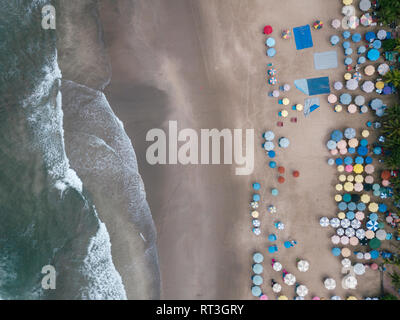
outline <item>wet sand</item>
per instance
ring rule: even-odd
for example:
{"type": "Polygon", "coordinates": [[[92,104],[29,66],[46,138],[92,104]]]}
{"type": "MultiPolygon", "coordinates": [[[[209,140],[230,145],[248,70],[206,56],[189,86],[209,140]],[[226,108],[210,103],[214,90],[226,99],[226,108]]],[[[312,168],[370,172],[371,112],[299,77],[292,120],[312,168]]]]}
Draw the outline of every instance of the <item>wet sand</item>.
{"type": "MultiPolygon", "coordinates": [[[[299,123],[293,124],[287,119],[283,128],[277,128],[279,106],[276,100],[266,96],[272,88],[265,84],[267,64],[271,62],[277,68],[280,84],[292,83],[295,79],[329,75],[331,80],[343,79],[344,70],[342,49],[338,48],[340,68],[316,72],[313,66],[313,53],[330,50],[329,37],[335,32],[328,26],[333,18],[340,18],[341,1],[321,0],[287,0],[283,2],[254,0],[243,1],[235,0],[160,0],[114,1],[102,0],[100,14],[104,29],[106,46],[111,60],[112,80],[105,93],[115,114],[123,121],[125,129],[133,143],[157,230],[162,286],[162,299],[251,299],[251,256],[255,250],[265,253],[266,258],[263,290],[271,297],[275,297],[268,284],[271,278],[278,280],[280,276],[269,267],[270,256],[266,252],[267,245],[266,236],[273,231],[273,221],[280,220],[286,223],[286,230],[278,234],[280,241],[295,239],[300,243],[290,250],[282,249],[274,256],[298,277],[299,282],[309,286],[310,295],[329,297],[334,294],[344,297],[351,294],[358,297],[379,295],[380,275],[370,270],[360,279],[357,291],[347,292],[339,286],[342,278],[340,260],[331,254],[330,236],[333,232],[319,227],[319,218],[324,215],[333,216],[336,212],[336,205],[333,200],[336,170],[325,163],[329,155],[324,144],[333,129],[351,126],[361,128],[371,115],[335,114],[326,101],[325,97],[321,97],[322,106],[307,119],[297,113],[299,123]],[[169,120],[177,120],[179,129],[222,128],[256,128],[256,147],[262,144],[261,133],[268,129],[291,140],[290,149],[278,151],[277,162],[287,168],[287,184],[279,186],[280,194],[278,198],[271,198],[270,189],[277,186],[276,173],[267,167],[269,161],[261,148],[256,148],[254,174],[250,176],[235,176],[234,166],[184,166],[178,165],[150,166],[145,159],[146,149],[150,144],[145,141],[146,133],[153,128],[167,129],[169,120]],[[317,19],[325,21],[326,25],[323,30],[313,32],[314,48],[296,52],[294,40],[284,41],[279,38],[281,30],[311,23],[317,19]],[[251,184],[255,180],[262,184],[261,220],[263,236],[257,238],[252,234],[249,202],[251,195],[251,184]],[[269,60],[265,55],[263,27],[270,23],[275,29],[277,56],[269,60]],[[296,258],[305,258],[311,262],[311,271],[300,275],[295,269],[296,258]],[[329,275],[338,282],[338,289],[329,293],[323,286],[323,279],[329,275]],[[278,216],[272,217],[266,213],[266,207],[271,204],[278,206],[278,216]],[[301,176],[297,181],[290,177],[291,170],[300,170],[301,176]]],[[[304,103],[305,95],[293,88],[287,96],[294,103],[304,103]]],[[[283,293],[293,298],[293,289],[286,286],[283,293]]]]}

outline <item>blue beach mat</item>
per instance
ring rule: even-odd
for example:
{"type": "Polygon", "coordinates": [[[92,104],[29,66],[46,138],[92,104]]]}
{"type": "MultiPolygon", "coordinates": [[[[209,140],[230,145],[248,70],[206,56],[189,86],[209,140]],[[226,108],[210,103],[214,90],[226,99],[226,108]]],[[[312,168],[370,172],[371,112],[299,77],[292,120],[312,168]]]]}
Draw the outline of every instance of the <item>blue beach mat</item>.
{"type": "Polygon", "coordinates": [[[326,51],[328,52],[315,53],[314,56],[314,66],[316,70],[318,70],[333,69],[338,67],[338,62],[337,51],[326,51]]]}
{"type": "Polygon", "coordinates": [[[310,98],[305,100],[304,111],[304,115],[307,117],[310,113],[314,111],[320,107],[320,99],[318,98],[310,98]]]}
{"type": "Polygon", "coordinates": [[[330,88],[329,77],[319,77],[321,78],[303,79],[295,80],[294,83],[297,89],[310,96],[322,94],[329,94],[330,92],[330,88]]]}
{"type": "Polygon", "coordinates": [[[302,26],[294,28],[293,31],[294,36],[297,50],[300,50],[313,47],[313,42],[311,33],[311,29],[309,25],[304,25],[306,26],[302,26]]]}

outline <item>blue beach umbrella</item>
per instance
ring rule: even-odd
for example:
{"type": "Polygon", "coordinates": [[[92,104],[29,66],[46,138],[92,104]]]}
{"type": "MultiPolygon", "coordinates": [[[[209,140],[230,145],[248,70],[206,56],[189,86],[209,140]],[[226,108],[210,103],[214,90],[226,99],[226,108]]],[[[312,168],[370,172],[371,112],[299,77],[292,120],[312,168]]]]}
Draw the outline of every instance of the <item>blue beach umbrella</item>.
{"type": "Polygon", "coordinates": [[[360,142],[360,146],[365,147],[369,146],[368,145],[368,140],[366,139],[361,139],[360,142]]]}
{"type": "Polygon", "coordinates": [[[366,58],[363,56],[362,56],[358,58],[358,64],[362,64],[366,62],[366,58]]]}
{"type": "Polygon", "coordinates": [[[349,57],[346,57],[344,61],[345,65],[351,65],[353,63],[353,59],[349,57]]]}
{"type": "Polygon", "coordinates": [[[259,264],[263,262],[264,260],[264,258],[262,254],[260,253],[255,253],[253,256],[253,261],[257,264],[259,264]]]}
{"type": "Polygon", "coordinates": [[[369,216],[369,220],[373,221],[377,221],[378,219],[378,215],[375,213],[371,213],[369,216]]]}
{"type": "Polygon", "coordinates": [[[374,231],[378,230],[378,228],[379,226],[377,221],[369,220],[366,225],[367,229],[376,232],[374,231]]]}
{"type": "Polygon", "coordinates": [[[252,295],[256,297],[260,297],[262,295],[262,291],[260,287],[258,286],[254,286],[251,288],[252,294],[252,295]]]}
{"type": "Polygon", "coordinates": [[[376,49],[371,49],[370,51],[369,49],[367,56],[369,60],[373,61],[377,61],[380,57],[380,52],[376,49]]]}
{"type": "Polygon", "coordinates": [[[348,207],[347,203],[345,202],[340,202],[338,205],[339,210],[341,211],[345,211],[348,207]]]}
{"type": "Polygon", "coordinates": [[[349,105],[350,104],[352,100],[352,96],[350,94],[346,93],[345,93],[340,96],[340,100],[341,104],[345,105],[349,105]]]}
{"type": "Polygon", "coordinates": [[[376,147],[373,149],[373,153],[376,155],[380,155],[382,152],[382,148],[380,147],[376,147]]]}
{"type": "Polygon", "coordinates": [[[341,158],[337,158],[335,161],[336,165],[339,165],[337,166],[342,165],[343,165],[343,160],[341,158]]]}
{"type": "Polygon", "coordinates": [[[269,163],[269,167],[273,169],[276,168],[277,164],[275,161],[270,161],[269,163]]]}
{"type": "Polygon", "coordinates": [[[331,135],[331,139],[337,142],[343,139],[343,135],[342,131],[338,130],[334,130],[331,135]]]}
{"type": "Polygon", "coordinates": [[[335,248],[332,249],[332,253],[334,256],[338,256],[342,253],[341,252],[340,248],[335,247],[335,248]]]}
{"type": "Polygon", "coordinates": [[[259,286],[263,284],[263,279],[260,275],[256,275],[252,277],[253,284],[256,286],[259,286]]]}
{"type": "Polygon", "coordinates": [[[336,149],[337,145],[336,141],[332,140],[329,140],[327,143],[327,148],[330,150],[336,149]]]}
{"type": "Polygon", "coordinates": [[[271,242],[273,242],[277,240],[277,236],[275,234],[271,234],[268,236],[268,240],[271,242]]]}
{"type": "Polygon", "coordinates": [[[343,38],[345,39],[349,39],[351,37],[351,33],[348,31],[344,31],[342,34],[343,38]]]}
{"type": "Polygon", "coordinates": [[[267,37],[266,44],[268,47],[274,47],[276,43],[275,39],[271,37],[269,37],[268,39],[267,37]]]}
{"type": "Polygon", "coordinates": [[[383,101],[381,99],[377,98],[373,99],[370,103],[371,109],[376,110],[382,107],[383,105],[383,101]]]}
{"type": "Polygon", "coordinates": [[[372,157],[367,156],[365,159],[365,163],[368,164],[372,164],[373,162],[373,161],[372,157]]]}
{"type": "Polygon", "coordinates": [[[270,57],[274,57],[276,54],[276,50],[273,48],[269,48],[267,51],[267,55],[270,57]]]}
{"type": "Polygon", "coordinates": [[[346,138],[347,139],[352,139],[356,137],[356,130],[353,128],[347,128],[344,133],[344,135],[346,138]]]}
{"type": "Polygon", "coordinates": [[[352,55],[353,53],[353,49],[352,48],[349,48],[345,49],[345,55],[348,56],[352,55]]]}
{"type": "Polygon", "coordinates": [[[272,246],[271,245],[268,249],[269,253],[273,254],[274,253],[278,251],[278,249],[276,245],[272,246]]]}
{"type": "Polygon", "coordinates": [[[347,219],[352,220],[355,218],[355,213],[352,211],[348,211],[346,214],[347,219]]]}
{"type": "Polygon", "coordinates": [[[364,146],[361,146],[357,148],[357,153],[361,156],[366,156],[368,152],[368,148],[364,146]]]}
{"type": "Polygon", "coordinates": [[[384,213],[387,211],[387,205],[386,205],[382,203],[380,204],[379,205],[379,210],[378,208],[379,212],[384,213]]]}
{"type": "Polygon", "coordinates": [[[255,264],[254,264],[252,268],[254,273],[257,274],[261,274],[263,271],[263,266],[261,264],[257,263],[255,264]]]}
{"type": "Polygon", "coordinates": [[[377,250],[374,250],[370,251],[371,258],[374,259],[380,258],[379,257],[379,252],[377,250]]]}
{"type": "Polygon", "coordinates": [[[348,210],[351,211],[355,211],[357,209],[357,205],[353,202],[350,202],[348,205],[348,210]]]}
{"type": "Polygon", "coordinates": [[[256,183],[253,184],[253,189],[256,191],[260,190],[261,186],[260,184],[256,182],[256,183]]]}
{"type": "Polygon", "coordinates": [[[358,164],[364,164],[364,158],[360,156],[357,156],[355,160],[355,163],[358,164]]]}
{"type": "Polygon", "coordinates": [[[356,149],[352,147],[348,148],[348,153],[350,154],[354,154],[356,151],[356,149]]]}
{"type": "Polygon", "coordinates": [[[276,154],[275,151],[272,150],[268,152],[268,156],[271,158],[275,158],[276,154]]]}
{"type": "Polygon", "coordinates": [[[344,43],[343,41],[343,45],[342,43],[344,49],[350,48],[351,46],[350,42],[346,41],[344,43]]]}
{"type": "Polygon", "coordinates": [[[365,204],[361,202],[357,204],[357,210],[363,212],[366,208],[366,204],[365,204]]]}
{"type": "Polygon", "coordinates": [[[365,36],[365,38],[367,42],[371,42],[376,39],[376,34],[374,32],[370,31],[371,32],[367,32],[365,36]]]}
{"type": "Polygon", "coordinates": [[[253,197],[253,201],[257,202],[260,201],[260,195],[258,194],[254,194],[253,197]]]}
{"type": "Polygon", "coordinates": [[[380,49],[382,46],[382,42],[379,40],[375,40],[373,43],[373,48],[376,49],[380,49]]]}
{"type": "Polygon", "coordinates": [[[336,45],[340,42],[340,38],[336,35],[333,35],[330,39],[330,41],[332,45],[336,45]]]}
{"type": "Polygon", "coordinates": [[[278,189],[275,188],[271,190],[271,194],[274,196],[278,196],[279,192],[278,189]]]}
{"type": "Polygon", "coordinates": [[[361,34],[357,33],[356,33],[352,35],[352,41],[355,43],[357,43],[361,41],[362,39],[362,38],[361,34]]]}
{"type": "Polygon", "coordinates": [[[344,163],[345,165],[349,165],[353,164],[353,158],[348,156],[344,158],[344,163]]]}
{"type": "Polygon", "coordinates": [[[361,46],[359,47],[357,52],[359,53],[357,54],[362,54],[366,52],[366,47],[365,46],[361,46]]]}
{"type": "Polygon", "coordinates": [[[343,201],[347,202],[347,203],[351,201],[351,195],[349,194],[344,194],[343,197],[343,201]]]}

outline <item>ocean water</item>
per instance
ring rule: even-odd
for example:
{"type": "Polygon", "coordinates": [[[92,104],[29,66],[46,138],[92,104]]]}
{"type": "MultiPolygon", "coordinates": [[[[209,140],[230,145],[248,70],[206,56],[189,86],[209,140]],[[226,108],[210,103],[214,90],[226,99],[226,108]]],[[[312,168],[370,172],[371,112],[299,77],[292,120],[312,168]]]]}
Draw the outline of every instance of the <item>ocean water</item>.
{"type": "Polygon", "coordinates": [[[55,31],[41,29],[41,8],[46,4],[54,4],[47,0],[0,0],[0,226],[0,299],[126,299],[126,293],[121,277],[115,267],[112,259],[110,238],[105,224],[101,221],[94,205],[79,177],[71,167],[65,151],[63,124],[62,97],[60,89],[62,75],[58,67],[55,31]],[[56,271],[56,290],[42,289],[42,267],[52,265],[56,271]]]}

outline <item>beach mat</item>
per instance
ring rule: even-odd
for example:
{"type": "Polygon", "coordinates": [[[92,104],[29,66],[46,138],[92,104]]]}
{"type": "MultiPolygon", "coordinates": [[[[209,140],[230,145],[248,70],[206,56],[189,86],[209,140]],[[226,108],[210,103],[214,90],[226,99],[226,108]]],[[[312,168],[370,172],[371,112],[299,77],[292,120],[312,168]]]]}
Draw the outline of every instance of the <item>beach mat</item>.
{"type": "Polygon", "coordinates": [[[304,116],[308,117],[310,113],[316,110],[320,107],[320,99],[318,98],[310,98],[305,100],[304,109],[304,116]]]}
{"type": "Polygon", "coordinates": [[[314,56],[314,66],[316,70],[320,70],[333,69],[338,67],[338,61],[337,52],[335,51],[326,51],[328,52],[315,53],[314,56]]]}
{"type": "Polygon", "coordinates": [[[295,87],[299,90],[305,94],[310,96],[330,93],[330,88],[329,77],[319,77],[321,78],[303,79],[299,79],[294,81],[295,87]]]}
{"type": "Polygon", "coordinates": [[[309,25],[307,25],[303,26],[297,27],[293,29],[293,33],[295,38],[295,42],[297,50],[302,50],[304,49],[313,47],[313,42],[311,33],[311,29],[309,25]]]}

